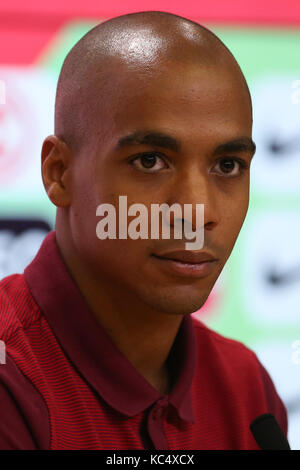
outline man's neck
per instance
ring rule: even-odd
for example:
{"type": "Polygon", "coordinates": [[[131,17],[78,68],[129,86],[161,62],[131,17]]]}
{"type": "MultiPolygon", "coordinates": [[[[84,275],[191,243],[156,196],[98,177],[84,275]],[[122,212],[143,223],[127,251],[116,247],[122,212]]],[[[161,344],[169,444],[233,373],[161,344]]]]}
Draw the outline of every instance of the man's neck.
{"type": "Polygon", "coordinates": [[[150,378],[145,377],[146,379],[159,393],[164,394],[169,394],[171,390],[173,382],[173,378],[171,374],[171,372],[168,368],[166,364],[165,365],[161,374],[162,375],[153,380],[150,378]]]}
{"type": "Polygon", "coordinates": [[[113,342],[122,353],[150,384],[161,393],[165,394],[169,393],[172,383],[171,371],[168,365],[168,359],[182,320],[182,316],[163,315],[161,320],[155,316],[152,322],[145,314],[144,323],[142,313],[137,320],[135,316],[130,317],[123,312],[116,314],[116,312],[104,307],[103,297],[101,297],[94,303],[101,306],[99,310],[93,307],[93,303],[87,295],[86,299],[99,323],[109,336],[113,342]]]}

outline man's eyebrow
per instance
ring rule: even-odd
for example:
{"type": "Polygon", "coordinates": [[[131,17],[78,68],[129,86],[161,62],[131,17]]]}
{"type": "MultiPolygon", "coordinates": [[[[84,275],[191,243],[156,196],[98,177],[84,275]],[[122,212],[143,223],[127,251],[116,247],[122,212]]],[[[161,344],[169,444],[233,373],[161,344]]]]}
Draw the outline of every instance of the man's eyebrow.
{"type": "Polygon", "coordinates": [[[227,153],[246,152],[252,154],[252,158],[254,156],[256,149],[256,145],[252,139],[248,137],[243,137],[236,139],[232,140],[220,145],[215,149],[213,153],[214,155],[218,155],[227,153]]]}
{"type": "Polygon", "coordinates": [[[178,140],[173,137],[159,132],[153,131],[149,131],[141,132],[143,131],[138,131],[130,134],[121,138],[120,139],[117,144],[117,149],[127,146],[132,145],[151,145],[160,147],[172,150],[176,152],[179,152],[181,146],[178,140]]]}
{"type": "MultiPolygon", "coordinates": [[[[137,131],[120,138],[117,144],[117,149],[119,149],[131,145],[152,145],[172,150],[176,152],[179,152],[181,148],[180,142],[175,138],[169,135],[155,131],[137,131]]],[[[256,146],[252,139],[248,137],[241,137],[219,145],[213,152],[214,155],[218,155],[226,153],[239,152],[247,152],[253,155],[256,150],[256,146]]]]}

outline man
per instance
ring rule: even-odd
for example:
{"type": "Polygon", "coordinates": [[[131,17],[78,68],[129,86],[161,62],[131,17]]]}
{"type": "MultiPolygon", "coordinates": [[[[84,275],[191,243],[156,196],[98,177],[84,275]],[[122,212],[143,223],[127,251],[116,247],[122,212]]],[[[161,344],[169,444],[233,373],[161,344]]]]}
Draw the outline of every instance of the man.
{"type": "MultiPolygon", "coordinates": [[[[140,12],[114,18],[92,29],[74,47],[65,59],[58,82],[55,112],[55,135],[47,136],[42,147],[42,178],[49,198],[57,208],[56,229],[46,237],[36,257],[23,274],[7,277],[0,282],[1,337],[6,347],[6,363],[0,367],[0,448],[18,449],[259,449],[248,426],[261,413],[272,412],[287,436],[287,413],[270,377],[253,352],[240,342],[221,336],[190,316],[205,303],[233,248],[248,209],[250,164],[255,151],[252,139],[252,111],[250,94],[241,70],[230,52],[212,32],[190,20],[163,12],[140,12]],[[152,204],[191,204],[193,209],[188,221],[195,229],[196,204],[204,204],[204,247],[200,250],[186,250],[184,238],[100,238],[96,236],[97,206],[109,203],[118,210],[120,195],[127,196],[127,204],[143,204],[150,212],[152,204]]],[[[176,227],[174,216],[170,221],[171,228],[176,227]]]]}

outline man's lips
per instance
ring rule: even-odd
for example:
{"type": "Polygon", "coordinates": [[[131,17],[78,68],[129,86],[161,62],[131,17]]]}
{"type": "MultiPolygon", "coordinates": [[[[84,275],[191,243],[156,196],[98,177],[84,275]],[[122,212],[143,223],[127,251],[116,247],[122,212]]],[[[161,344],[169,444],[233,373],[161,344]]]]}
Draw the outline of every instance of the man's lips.
{"type": "Polygon", "coordinates": [[[195,278],[202,278],[207,276],[212,273],[218,260],[210,254],[206,252],[196,253],[198,252],[182,251],[177,251],[158,255],[154,254],[151,255],[159,262],[160,269],[166,270],[168,274],[172,274],[177,276],[195,278]]]}
{"type": "Polygon", "coordinates": [[[159,254],[152,254],[159,258],[173,260],[178,261],[182,263],[189,264],[199,264],[205,262],[215,261],[218,259],[211,254],[207,252],[199,252],[184,250],[180,251],[175,251],[159,254]]]}

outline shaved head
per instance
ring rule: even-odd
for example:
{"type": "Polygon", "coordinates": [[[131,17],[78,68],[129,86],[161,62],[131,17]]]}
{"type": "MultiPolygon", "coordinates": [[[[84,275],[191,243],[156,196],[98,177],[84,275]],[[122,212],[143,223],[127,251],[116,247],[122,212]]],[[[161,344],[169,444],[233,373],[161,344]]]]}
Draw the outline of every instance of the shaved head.
{"type": "Polygon", "coordinates": [[[224,70],[237,77],[248,96],[251,105],[251,99],[247,84],[239,66],[232,54],[216,35],[203,26],[190,20],[170,13],[155,11],[146,11],[119,16],[102,23],[93,28],[78,41],[65,58],[58,81],[55,108],[55,134],[65,142],[74,153],[87,152],[90,145],[101,142],[107,133],[112,131],[113,122],[110,113],[124,96],[124,86],[131,86],[137,95],[154,77],[166,72],[171,64],[192,65],[205,68],[214,68],[216,74],[224,70]]]}

